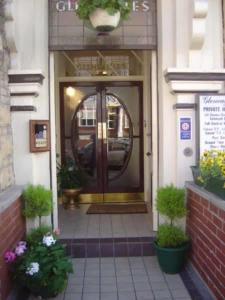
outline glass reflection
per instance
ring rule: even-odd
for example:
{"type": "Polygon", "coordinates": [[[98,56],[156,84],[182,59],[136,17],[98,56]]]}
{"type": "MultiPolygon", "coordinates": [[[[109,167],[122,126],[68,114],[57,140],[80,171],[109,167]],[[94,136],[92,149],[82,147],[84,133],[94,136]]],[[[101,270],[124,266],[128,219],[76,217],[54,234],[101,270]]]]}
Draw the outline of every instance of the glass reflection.
{"type": "Polygon", "coordinates": [[[107,145],[108,180],[112,180],[119,176],[125,167],[128,162],[132,145],[130,123],[130,119],[124,107],[117,98],[113,95],[108,94],[110,95],[106,95],[107,119],[107,138],[108,136],[107,145]]]}
{"type": "Polygon", "coordinates": [[[96,169],[96,95],[95,95],[89,97],[83,101],[78,110],[76,116],[76,126],[77,136],[76,149],[77,157],[79,165],[85,173],[94,178],[96,178],[97,174],[96,169]]]}

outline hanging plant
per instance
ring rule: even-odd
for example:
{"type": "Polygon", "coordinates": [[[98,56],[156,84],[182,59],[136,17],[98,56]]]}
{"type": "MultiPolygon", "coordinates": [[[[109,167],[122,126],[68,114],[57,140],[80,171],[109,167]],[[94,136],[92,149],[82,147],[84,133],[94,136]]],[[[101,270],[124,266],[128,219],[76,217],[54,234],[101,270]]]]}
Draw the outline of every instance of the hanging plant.
{"type": "Polygon", "coordinates": [[[120,20],[126,20],[131,12],[132,5],[130,0],[78,0],[78,8],[76,12],[80,19],[90,21],[94,29],[101,32],[105,32],[114,30],[118,25],[120,20]]]}

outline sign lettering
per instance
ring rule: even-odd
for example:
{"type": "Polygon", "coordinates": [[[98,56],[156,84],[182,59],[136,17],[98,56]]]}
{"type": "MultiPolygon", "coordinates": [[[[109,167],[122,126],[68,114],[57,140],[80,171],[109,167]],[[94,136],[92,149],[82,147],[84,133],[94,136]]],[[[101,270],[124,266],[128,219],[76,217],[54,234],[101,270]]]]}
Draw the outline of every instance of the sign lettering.
{"type": "Polygon", "coordinates": [[[200,155],[202,155],[205,150],[225,150],[225,95],[203,95],[199,97],[200,129],[199,127],[200,133],[200,155]]]}
{"type": "MultiPolygon", "coordinates": [[[[77,0],[58,0],[56,4],[56,10],[60,12],[73,11],[74,11],[78,8],[78,4],[77,0]]],[[[132,10],[135,12],[147,12],[151,9],[150,8],[148,0],[133,0],[132,3],[132,10]]]]}

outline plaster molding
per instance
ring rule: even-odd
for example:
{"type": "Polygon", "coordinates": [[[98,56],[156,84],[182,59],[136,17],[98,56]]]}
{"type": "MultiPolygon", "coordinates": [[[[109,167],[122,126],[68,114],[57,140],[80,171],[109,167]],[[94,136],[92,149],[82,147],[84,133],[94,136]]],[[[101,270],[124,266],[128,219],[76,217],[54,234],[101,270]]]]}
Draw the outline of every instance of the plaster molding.
{"type": "Polygon", "coordinates": [[[5,31],[7,43],[8,48],[9,48],[11,53],[17,53],[16,40],[15,20],[15,4],[13,0],[8,0],[4,5],[4,9],[5,27],[5,31]]]}
{"type": "Polygon", "coordinates": [[[41,84],[37,83],[9,83],[9,85],[10,95],[15,97],[16,96],[31,96],[35,97],[39,96],[40,91],[41,87],[41,84]]]}
{"type": "Polygon", "coordinates": [[[9,70],[8,74],[9,78],[9,83],[10,95],[13,96],[31,96],[36,97],[39,95],[41,87],[43,83],[44,78],[45,78],[41,70],[9,70]]]}
{"type": "Polygon", "coordinates": [[[216,70],[210,71],[212,70],[203,70],[205,71],[194,69],[196,70],[190,69],[178,69],[170,68],[165,71],[164,75],[166,80],[169,84],[171,93],[194,93],[203,92],[201,93],[212,92],[217,93],[221,91],[224,87],[225,75],[225,69],[216,70]]]}
{"type": "Polygon", "coordinates": [[[209,7],[208,0],[193,0],[192,15],[192,22],[191,37],[190,41],[191,41],[190,49],[193,50],[200,50],[203,46],[205,40],[206,34],[206,23],[208,11],[209,7]]]}
{"type": "Polygon", "coordinates": [[[171,93],[196,93],[200,92],[205,93],[209,92],[218,93],[224,88],[224,82],[222,81],[212,81],[214,82],[206,81],[181,81],[170,81],[169,84],[171,93]]]}

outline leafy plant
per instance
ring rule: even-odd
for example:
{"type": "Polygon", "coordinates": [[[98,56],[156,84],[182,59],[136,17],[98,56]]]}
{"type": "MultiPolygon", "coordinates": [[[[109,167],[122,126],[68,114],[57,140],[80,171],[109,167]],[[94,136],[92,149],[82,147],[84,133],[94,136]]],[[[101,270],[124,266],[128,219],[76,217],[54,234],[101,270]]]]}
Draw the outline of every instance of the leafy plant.
{"type": "Polygon", "coordinates": [[[35,295],[41,296],[44,298],[54,297],[65,289],[68,277],[68,274],[73,272],[72,264],[65,255],[65,251],[64,246],[59,243],[52,232],[48,232],[43,235],[39,234],[46,229],[43,228],[34,230],[30,236],[28,243],[21,241],[13,251],[7,251],[5,254],[5,260],[9,263],[13,278],[19,284],[26,287],[35,295]]]}
{"type": "Polygon", "coordinates": [[[200,172],[199,181],[203,183],[205,185],[212,179],[217,179],[223,181],[224,181],[224,189],[225,187],[225,151],[216,150],[212,150],[210,151],[205,151],[201,157],[200,159],[199,166],[200,172]]]}
{"type": "Polygon", "coordinates": [[[156,207],[159,212],[160,213],[165,216],[169,219],[171,226],[176,218],[181,218],[186,215],[185,200],[185,193],[184,189],[179,189],[175,187],[172,185],[161,188],[159,188],[157,192],[157,200],[156,198],[157,203],[156,207]]]}
{"type": "Polygon", "coordinates": [[[48,226],[41,226],[35,229],[32,229],[28,235],[27,236],[27,243],[30,245],[34,245],[40,243],[42,240],[43,236],[50,232],[51,232],[51,228],[48,226]]]}
{"type": "Polygon", "coordinates": [[[82,171],[76,167],[72,161],[68,161],[63,165],[62,166],[58,165],[57,179],[58,177],[59,190],[61,191],[64,189],[74,189],[81,188],[85,183],[85,179],[84,175],[82,171]]]}
{"type": "Polygon", "coordinates": [[[107,11],[110,15],[114,15],[117,11],[120,11],[121,17],[122,21],[123,20],[127,19],[131,11],[132,5],[131,0],[79,0],[78,3],[78,8],[76,12],[80,19],[87,20],[89,19],[89,15],[93,12],[98,8],[101,8],[107,10],[107,11]]]}
{"type": "Polygon", "coordinates": [[[188,241],[188,238],[181,228],[180,228],[176,226],[172,226],[168,224],[163,224],[159,226],[157,236],[157,244],[161,247],[171,248],[175,248],[181,246],[188,241]]]}
{"type": "Polygon", "coordinates": [[[41,224],[41,217],[43,216],[47,216],[51,213],[52,209],[52,192],[41,185],[33,185],[29,184],[23,192],[23,198],[25,202],[25,204],[24,215],[28,218],[32,218],[39,217],[39,227],[41,224]]]}
{"type": "Polygon", "coordinates": [[[169,220],[169,224],[166,223],[159,226],[157,234],[156,239],[157,244],[162,247],[170,247],[175,248],[180,246],[189,240],[188,238],[181,228],[174,225],[174,221],[185,216],[187,212],[185,205],[185,193],[184,189],[179,189],[172,185],[162,187],[158,189],[157,194],[156,203],[156,207],[159,213],[165,216],[169,220]]]}

